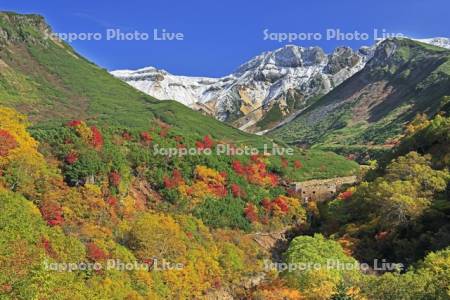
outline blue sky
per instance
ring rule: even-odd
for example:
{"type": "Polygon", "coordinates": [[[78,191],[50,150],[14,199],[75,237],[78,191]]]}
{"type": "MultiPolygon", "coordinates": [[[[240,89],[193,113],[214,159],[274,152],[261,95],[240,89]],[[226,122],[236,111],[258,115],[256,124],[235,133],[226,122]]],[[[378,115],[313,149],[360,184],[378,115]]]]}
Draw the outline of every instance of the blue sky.
{"type": "MultiPolygon", "coordinates": [[[[325,38],[327,29],[340,29],[342,33],[353,32],[368,33],[371,40],[374,29],[385,30],[390,33],[401,33],[416,37],[450,36],[450,0],[392,0],[362,1],[348,0],[344,1],[328,0],[304,1],[285,0],[271,1],[267,0],[249,1],[242,0],[210,1],[203,0],[179,1],[151,1],[147,0],[107,1],[103,0],[51,1],[34,0],[22,1],[12,1],[0,0],[0,9],[26,13],[36,13],[44,15],[55,31],[60,33],[73,32],[99,32],[104,37],[108,28],[119,29],[123,33],[137,31],[151,34],[149,40],[142,41],[108,41],[104,39],[87,41],[75,41],[71,43],[76,50],[96,63],[108,69],[134,69],[146,66],[153,66],[165,69],[173,74],[221,77],[235,70],[240,64],[264,51],[275,49],[289,43],[264,39],[263,31],[267,29],[269,33],[320,33],[325,38]],[[153,29],[182,33],[185,38],[181,41],[153,41],[153,29]]],[[[330,53],[336,46],[347,45],[355,48],[373,41],[348,41],[328,40],[324,38],[320,40],[296,41],[290,43],[305,46],[320,46],[330,53]]]]}

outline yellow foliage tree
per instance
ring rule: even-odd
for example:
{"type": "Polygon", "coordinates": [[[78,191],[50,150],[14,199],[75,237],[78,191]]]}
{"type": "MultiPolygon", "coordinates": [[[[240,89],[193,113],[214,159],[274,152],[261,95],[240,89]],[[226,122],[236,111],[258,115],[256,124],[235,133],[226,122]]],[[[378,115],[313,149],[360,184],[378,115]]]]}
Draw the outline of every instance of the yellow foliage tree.
{"type": "Polygon", "coordinates": [[[0,156],[0,185],[17,192],[20,192],[30,199],[38,201],[41,195],[37,186],[42,184],[44,180],[50,173],[46,166],[44,158],[38,151],[38,142],[34,140],[26,130],[28,124],[26,117],[9,108],[0,107],[0,130],[13,138],[16,145],[0,156]]]}
{"type": "Polygon", "coordinates": [[[223,184],[225,183],[225,179],[218,171],[201,165],[196,167],[195,172],[196,177],[204,182],[208,184],[223,184]]]}

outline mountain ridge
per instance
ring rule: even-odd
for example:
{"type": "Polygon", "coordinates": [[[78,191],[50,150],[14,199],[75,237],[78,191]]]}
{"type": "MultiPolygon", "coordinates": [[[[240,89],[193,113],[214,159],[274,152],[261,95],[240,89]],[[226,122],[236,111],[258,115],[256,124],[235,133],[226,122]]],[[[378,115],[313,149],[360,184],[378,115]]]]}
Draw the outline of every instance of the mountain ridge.
{"type": "Polygon", "coordinates": [[[308,145],[335,151],[348,151],[353,147],[359,146],[353,150],[364,152],[370,148],[379,148],[387,150],[401,137],[406,124],[414,119],[417,114],[425,114],[429,117],[434,116],[445,104],[445,97],[450,95],[450,50],[407,39],[387,39],[379,46],[373,57],[362,70],[303,111],[288,123],[270,132],[269,135],[278,137],[289,143],[308,145]]]}
{"type": "Polygon", "coordinates": [[[261,139],[233,128],[229,125],[210,118],[192,110],[175,101],[162,102],[139,91],[111,75],[105,70],[79,55],[69,44],[51,37],[51,28],[42,16],[34,14],[23,15],[11,12],[0,12],[0,105],[12,107],[29,116],[35,126],[51,126],[73,119],[84,119],[93,122],[111,124],[136,128],[146,128],[155,120],[170,120],[172,125],[188,135],[194,132],[205,135],[212,131],[218,137],[222,136],[226,139],[261,143],[261,139]]]}
{"type": "MultiPolygon", "coordinates": [[[[231,74],[218,78],[194,76],[182,76],[174,75],[166,71],[152,67],[147,67],[136,70],[122,70],[110,71],[113,75],[128,83],[138,89],[161,100],[174,99],[192,108],[200,110],[213,115],[220,120],[229,122],[244,131],[256,132],[276,127],[279,122],[307,106],[317,98],[328,93],[334,88],[363,68],[370,59],[377,45],[369,47],[364,46],[357,50],[346,47],[338,47],[331,53],[327,54],[319,47],[304,47],[292,45],[287,45],[272,51],[266,51],[242,64],[231,74]]],[[[418,39],[418,41],[450,48],[450,42],[447,38],[418,39]]]]}
{"type": "Polygon", "coordinates": [[[340,47],[330,54],[326,54],[320,47],[311,47],[307,48],[291,45],[271,51],[266,51],[238,67],[235,72],[220,78],[180,76],[173,75],[164,70],[159,70],[152,67],[143,68],[135,71],[125,70],[111,71],[112,74],[139,89],[160,99],[175,99],[191,107],[195,104],[205,105],[211,109],[219,120],[232,122],[246,115],[250,112],[262,108],[269,111],[273,103],[283,102],[283,113],[288,115],[294,111],[296,106],[301,106],[308,98],[320,94],[324,94],[360,69],[371,54],[370,48],[364,47],[357,51],[347,47],[340,47]],[[298,103],[289,103],[288,93],[294,94],[298,103]]]}

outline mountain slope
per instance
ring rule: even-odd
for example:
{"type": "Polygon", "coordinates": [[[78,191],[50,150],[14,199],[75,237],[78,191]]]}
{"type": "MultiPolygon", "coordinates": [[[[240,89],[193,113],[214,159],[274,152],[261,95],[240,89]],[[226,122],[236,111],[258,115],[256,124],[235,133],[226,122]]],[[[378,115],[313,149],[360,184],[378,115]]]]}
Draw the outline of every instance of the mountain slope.
{"type": "Polygon", "coordinates": [[[289,115],[306,104],[311,99],[316,96],[325,94],[362,68],[372,54],[372,49],[365,47],[355,52],[347,47],[337,48],[333,53],[328,55],[319,47],[305,48],[293,45],[289,45],[274,51],[265,52],[242,65],[233,73],[221,78],[175,76],[165,71],[150,67],[134,71],[128,70],[121,70],[110,72],[114,75],[140,90],[159,99],[174,99],[195,109],[200,109],[214,115],[220,120],[230,122],[242,129],[253,132],[273,126],[281,119],[289,115]]]}
{"type": "Polygon", "coordinates": [[[443,48],[450,49],[450,40],[449,38],[439,37],[434,37],[436,38],[418,39],[413,39],[415,40],[424,43],[443,48]]]}
{"type": "MultiPolygon", "coordinates": [[[[135,70],[119,70],[110,72],[115,76],[119,78],[145,93],[162,100],[173,99],[182,103],[192,108],[214,116],[220,120],[229,122],[242,130],[250,132],[257,132],[278,126],[281,121],[313,103],[321,96],[327,93],[363,68],[367,61],[372,57],[377,45],[370,47],[363,47],[356,52],[347,47],[338,47],[332,54],[327,54],[319,47],[306,48],[292,45],[288,45],[282,48],[271,51],[265,52],[240,66],[234,73],[218,78],[179,76],[151,67],[135,70]]],[[[418,41],[450,49],[450,41],[446,38],[431,38],[418,41]]]]}
{"type": "Polygon", "coordinates": [[[227,125],[186,108],[182,105],[173,101],[162,103],[110,75],[109,73],[79,55],[66,43],[45,37],[52,32],[42,17],[37,15],[24,15],[2,12],[0,18],[0,104],[13,107],[26,114],[37,124],[57,123],[69,119],[90,119],[94,122],[115,124],[125,126],[143,128],[149,127],[150,121],[157,119],[171,119],[170,124],[179,128],[186,135],[193,133],[206,134],[210,133],[214,136],[235,141],[250,141],[261,142],[260,138],[239,131],[227,125]]]}
{"type": "MultiPolygon", "coordinates": [[[[217,120],[195,111],[175,101],[159,101],[135,89],[79,55],[67,44],[57,40],[44,38],[52,31],[42,17],[37,15],[24,15],[2,12],[0,18],[0,106],[12,107],[28,116],[36,128],[48,129],[58,127],[70,120],[85,120],[91,125],[118,127],[136,131],[153,130],[158,120],[170,125],[172,133],[194,141],[206,135],[218,141],[262,149],[265,144],[268,149],[272,149],[272,139],[243,132],[217,120]]],[[[304,154],[298,152],[289,159],[294,160],[300,157],[308,159],[303,169],[295,171],[292,176],[297,179],[325,177],[344,176],[357,170],[358,165],[332,153],[326,153],[319,151],[312,151],[304,154]],[[322,162],[328,162],[328,172],[321,168],[322,162]]]]}
{"type": "Polygon", "coordinates": [[[450,50],[406,39],[384,40],[378,47],[374,56],[361,71],[346,81],[337,88],[300,113],[295,119],[270,133],[290,143],[305,144],[328,148],[337,149],[341,147],[358,146],[375,148],[380,147],[387,147],[402,134],[404,124],[410,121],[419,113],[424,113],[430,116],[436,114],[444,103],[443,97],[450,94],[450,50]]]}

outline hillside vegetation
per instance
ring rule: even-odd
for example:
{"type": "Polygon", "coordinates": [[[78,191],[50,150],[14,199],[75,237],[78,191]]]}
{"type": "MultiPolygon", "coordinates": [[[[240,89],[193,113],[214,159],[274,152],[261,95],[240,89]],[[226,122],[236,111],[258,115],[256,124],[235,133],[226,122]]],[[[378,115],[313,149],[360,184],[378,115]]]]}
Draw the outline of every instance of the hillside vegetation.
{"type": "MultiPolygon", "coordinates": [[[[169,124],[175,133],[193,139],[208,135],[217,140],[238,145],[248,145],[262,150],[264,145],[272,149],[272,140],[243,132],[223,123],[194,111],[174,101],[159,101],[133,88],[79,55],[66,43],[45,37],[50,36],[51,30],[40,15],[23,15],[12,13],[0,13],[0,69],[0,104],[12,107],[27,115],[35,128],[51,128],[74,119],[81,120],[88,120],[90,124],[146,130],[158,121],[169,124]]],[[[311,152],[313,160],[305,170],[295,175],[296,179],[345,175],[356,171],[356,164],[335,155],[319,151],[311,152]],[[325,173],[318,169],[323,165],[330,166],[325,173]]]]}
{"type": "Polygon", "coordinates": [[[383,42],[378,46],[374,56],[361,71],[313,104],[297,116],[294,120],[271,132],[269,136],[274,136],[292,144],[304,144],[345,154],[357,154],[362,157],[366,154],[373,157],[379,157],[397,143],[403,134],[404,126],[415,118],[416,114],[425,114],[429,117],[434,116],[449,101],[444,97],[450,95],[450,51],[446,49],[437,47],[406,39],[391,39],[383,42]]]}
{"type": "Polygon", "coordinates": [[[147,128],[152,120],[160,118],[183,130],[185,134],[195,132],[203,135],[209,133],[235,141],[258,141],[257,137],[236,130],[229,126],[195,112],[173,101],[161,102],[140,92],[112,76],[105,70],[88,61],[79,55],[67,44],[58,40],[46,38],[52,32],[41,16],[35,15],[20,15],[12,13],[0,13],[0,42],[2,46],[0,52],[1,66],[0,81],[0,104],[12,106],[29,116],[33,122],[48,124],[74,119],[90,119],[98,123],[105,123],[136,128],[147,128]]]}
{"type": "MultiPolygon", "coordinates": [[[[78,55],[67,44],[41,38],[48,28],[40,16],[0,13],[0,234],[0,299],[265,299],[450,299],[449,168],[450,164],[448,103],[435,110],[440,112],[432,119],[421,113],[405,126],[405,136],[382,161],[374,162],[361,183],[341,190],[329,201],[304,200],[300,192],[290,188],[293,181],[359,174],[359,164],[331,152],[296,149],[293,155],[260,153],[227,156],[216,150],[224,145],[235,151],[248,146],[260,149],[271,139],[243,133],[171,101],[159,102],[136,91],[78,55]],[[373,266],[362,268],[361,263],[372,264],[374,259],[381,259],[390,267],[380,270],[373,266]],[[177,153],[160,152],[156,149],[176,149],[177,153]],[[188,149],[196,150],[195,154],[179,155],[188,149]]],[[[436,57],[445,54],[432,48],[436,57]]]]}

